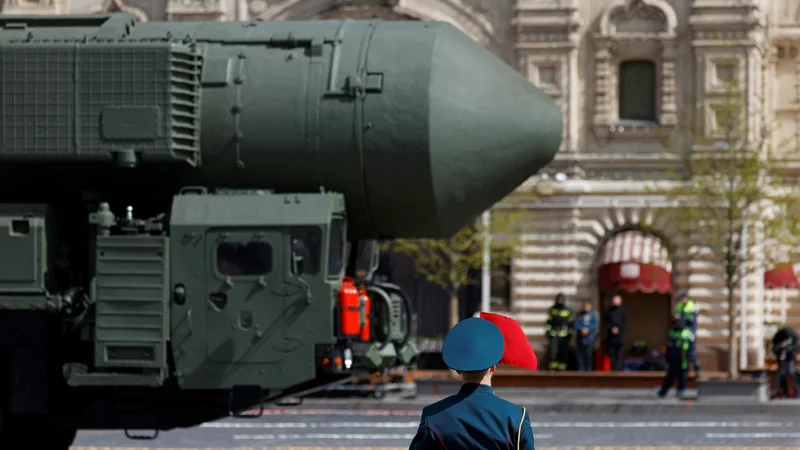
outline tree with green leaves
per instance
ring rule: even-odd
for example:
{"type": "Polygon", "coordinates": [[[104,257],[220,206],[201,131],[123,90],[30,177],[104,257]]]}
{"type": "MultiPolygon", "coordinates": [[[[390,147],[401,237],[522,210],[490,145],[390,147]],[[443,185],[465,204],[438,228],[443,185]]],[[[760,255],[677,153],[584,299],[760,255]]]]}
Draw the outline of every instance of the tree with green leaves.
{"type": "Polygon", "coordinates": [[[675,171],[675,187],[659,190],[677,206],[669,211],[676,225],[683,233],[679,243],[691,260],[704,254],[721,267],[726,290],[729,315],[728,328],[728,377],[738,377],[738,342],[736,338],[737,288],[744,277],[762,270],[770,264],[785,262],[789,253],[773,250],[796,248],[800,234],[800,221],[797,214],[800,198],[783,169],[785,152],[791,150],[776,140],[776,125],[762,107],[754,107],[752,100],[748,106],[746,93],[738,88],[736,83],[729,80],[725,83],[724,92],[698,117],[691,113],[676,136],[672,136],[671,143],[679,155],[680,170],[675,171]]]}
{"type": "Polygon", "coordinates": [[[491,264],[493,270],[500,267],[510,259],[518,241],[518,227],[522,225],[526,213],[510,208],[494,208],[491,212],[491,219],[487,228],[479,216],[448,239],[421,239],[395,240],[384,243],[384,249],[408,256],[412,261],[417,275],[440,287],[447,293],[449,300],[449,325],[451,329],[459,320],[459,293],[462,287],[479,283],[473,275],[473,271],[482,269],[485,244],[489,244],[491,249],[491,264]]]}

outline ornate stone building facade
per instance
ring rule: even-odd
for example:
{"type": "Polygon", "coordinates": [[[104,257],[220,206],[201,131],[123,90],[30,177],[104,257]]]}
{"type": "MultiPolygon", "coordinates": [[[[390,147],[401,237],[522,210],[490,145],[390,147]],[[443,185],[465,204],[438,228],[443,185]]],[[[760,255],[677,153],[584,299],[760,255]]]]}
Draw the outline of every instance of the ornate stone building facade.
{"type": "MultiPolygon", "coordinates": [[[[770,112],[781,125],[780,135],[800,151],[800,2],[793,0],[3,0],[2,13],[99,13],[107,11],[130,11],[145,20],[210,20],[354,18],[416,19],[449,21],[507,61],[555,98],[562,109],[564,121],[563,148],[554,163],[519,189],[538,194],[525,204],[538,212],[531,232],[522,236],[521,256],[511,263],[510,313],[522,322],[533,341],[542,342],[545,313],[556,293],[565,292],[574,304],[587,299],[602,307],[609,293],[621,290],[633,317],[629,336],[660,344],[674,297],[685,289],[701,306],[698,340],[707,365],[723,368],[728,310],[718,264],[669,251],[676,232],[659,212],[670,206],[644,186],[667,179],[675,158],[664,157],[660,136],[678,127],[680,111],[690,105],[705,115],[709,132],[715,128],[714,106],[721,96],[720,79],[733,77],[744,83],[749,103],[767,97],[770,112]],[[656,282],[644,283],[643,272],[656,282]],[[651,235],[637,231],[644,224],[651,235]]],[[[785,303],[774,301],[761,276],[752,276],[745,294],[750,307],[735,314],[750,324],[747,335],[749,349],[757,354],[769,332],[762,324],[773,317],[800,327],[800,293],[790,285],[785,303]]]]}

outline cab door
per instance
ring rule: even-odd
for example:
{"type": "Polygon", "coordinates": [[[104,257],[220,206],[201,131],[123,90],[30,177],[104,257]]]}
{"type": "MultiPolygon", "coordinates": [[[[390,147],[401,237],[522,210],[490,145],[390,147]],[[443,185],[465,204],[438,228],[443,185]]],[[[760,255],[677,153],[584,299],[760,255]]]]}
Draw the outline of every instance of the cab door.
{"type": "Polygon", "coordinates": [[[208,359],[217,363],[263,363],[280,362],[285,354],[269,343],[283,339],[286,331],[282,317],[285,306],[285,297],[274,293],[284,291],[286,266],[284,235],[278,230],[213,229],[206,233],[207,276],[206,337],[208,359]]]}

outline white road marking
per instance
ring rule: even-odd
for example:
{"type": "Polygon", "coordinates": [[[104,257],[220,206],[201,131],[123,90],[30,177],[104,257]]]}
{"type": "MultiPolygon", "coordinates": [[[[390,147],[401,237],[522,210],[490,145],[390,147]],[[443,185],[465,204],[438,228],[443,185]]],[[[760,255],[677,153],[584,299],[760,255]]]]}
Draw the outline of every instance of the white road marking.
{"type": "Polygon", "coordinates": [[[204,428],[264,428],[262,429],[276,428],[280,429],[287,428],[412,428],[416,429],[419,425],[418,421],[413,422],[284,422],[280,423],[258,422],[217,422],[205,423],[200,426],[204,428]]]}
{"type": "MultiPolygon", "coordinates": [[[[333,416],[337,415],[344,416],[421,416],[421,409],[417,410],[372,409],[360,410],[314,409],[284,408],[271,408],[265,409],[260,413],[265,416],[286,415],[318,415],[333,416]]],[[[251,410],[246,414],[259,414],[259,410],[251,410]]]]}
{"type": "MultiPolygon", "coordinates": [[[[636,429],[643,428],[782,428],[786,427],[791,428],[800,426],[797,422],[698,422],[692,421],[668,422],[654,422],[532,422],[532,428],[536,429],[545,428],[632,428],[636,429]]],[[[355,429],[370,428],[385,428],[389,429],[406,428],[415,428],[419,426],[419,421],[387,422],[283,422],[221,421],[205,423],[199,426],[205,428],[230,429],[277,429],[306,428],[351,428],[355,429]]]]}
{"type": "MultiPolygon", "coordinates": [[[[409,441],[414,438],[415,434],[372,434],[328,433],[305,433],[301,434],[233,434],[233,440],[266,440],[287,439],[291,440],[308,439],[329,439],[352,440],[404,440],[409,441]]],[[[554,436],[551,434],[535,434],[533,439],[548,439],[554,436]]]]}
{"type": "Polygon", "coordinates": [[[305,433],[301,434],[233,434],[234,440],[265,440],[286,439],[290,440],[309,439],[331,439],[354,440],[410,440],[414,438],[414,434],[365,434],[333,433],[305,433]]]}
{"type": "Polygon", "coordinates": [[[686,421],[664,422],[654,422],[532,422],[532,428],[770,428],[793,427],[799,426],[796,422],[728,422],[724,421],[714,422],[686,421]]]}
{"type": "Polygon", "coordinates": [[[705,433],[705,438],[732,439],[763,439],[786,438],[800,438],[800,433],[796,432],[773,433],[769,432],[761,432],[757,433],[705,433]]]}

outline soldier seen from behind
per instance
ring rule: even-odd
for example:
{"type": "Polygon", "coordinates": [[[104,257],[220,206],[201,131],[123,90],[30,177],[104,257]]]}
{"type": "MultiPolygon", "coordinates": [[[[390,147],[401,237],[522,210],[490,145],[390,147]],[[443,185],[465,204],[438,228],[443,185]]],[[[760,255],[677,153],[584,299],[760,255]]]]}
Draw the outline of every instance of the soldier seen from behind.
{"type": "Polygon", "coordinates": [[[548,348],[549,370],[566,370],[567,366],[571,336],[571,328],[573,321],[573,313],[565,304],[566,298],[563,293],[558,293],[555,298],[555,302],[548,311],[547,320],[545,327],[549,347],[548,348]]]}
{"type": "Polygon", "coordinates": [[[611,370],[618,371],[623,369],[623,353],[625,341],[625,333],[629,319],[629,315],[627,309],[622,306],[622,299],[620,295],[614,295],[612,299],[612,304],[605,314],[606,346],[610,361],[611,370]]]}
{"type": "Polygon", "coordinates": [[[594,351],[598,326],[599,328],[599,320],[596,313],[592,308],[591,301],[586,300],[583,305],[583,309],[575,316],[574,325],[576,332],[576,348],[578,367],[578,371],[592,371],[594,367],[593,363],[594,357],[594,351]]]}
{"type": "Polygon", "coordinates": [[[797,391],[800,386],[800,375],[797,370],[796,360],[797,358],[797,352],[798,336],[795,330],[783,323],[772,338],[772,351],[776,358],[778,366],[775,377],[774,383],[777,391],[772,398],[776,397],[781,393],[785,396],[795,398],[799,397],[797,391]],[[792,380],[793,385],[791,391],[789,388],[787,378],[792,380]]]}
{"type": "MultiPolygon", "coordinates": [[[[683,292],[679,297],[675,309],[675,318],[683,322],[686,327],[696,336],[698,312],[696,303],[688,297],[687,293],[683,292]]],[[[694,366],[695,373],[696,377],[700,377],[700,368],[699,359],[697,355],[695,341],[691,342],[688,356],[690,364],[694,366]]]]}
{"type": "Polygon", "coordinates": [[[677,391],[677,397],[681,398],[686,387],[688,375],[689,357],[689,351],[691,343],[694,339],[694,335],[691,330],[684,326],[683,322],[677,319],[672,319],[672,327],[669,331],[666,344],[665,357],[668,366],[661,389],[658,393],[658,397],[663,398],[667,393],[675,382],[676,380],[678,384],[677,391]]]}
{"type": "Polygon", "coordinates": [[[482,318],[468,318],[454,326],[445,338],[442,350],[443,361],[449,368],[458,372],[462,377],[463,383],[458,393],[423,408],[418,430],[409,447],[410,450],[473,449],[491,449],[510,448],[522,450],[536,450],[528,410],[496,396],[491,385],[491,380],[497,366],[503,359],[506,345],[518,346],[520,342],[507,342],[500,328],[490,321],[482,318]]]}

